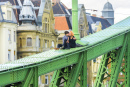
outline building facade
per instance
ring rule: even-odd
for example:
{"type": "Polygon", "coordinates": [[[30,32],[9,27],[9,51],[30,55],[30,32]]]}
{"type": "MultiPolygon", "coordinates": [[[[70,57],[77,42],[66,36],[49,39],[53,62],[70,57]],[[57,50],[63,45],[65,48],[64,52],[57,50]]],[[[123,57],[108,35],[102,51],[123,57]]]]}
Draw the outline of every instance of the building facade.
{"type": "Polygon", "coordinates": [[[12,4],[9,2],[0,2],[0,63],[2,64],[7,62],[16,60],[17,58],[17,49],[16,45],[17,39],[16,40],[17,36],[16,30],[17,28],[17,22],[12,8],[12,4]]]}
{"type": "MultiPolygon", "coordinates": [[[[17,44],[18,50],[18,58],[22,58],[28,56],[42,52],[56,48],[58,43],[58,33],[54,28],[55,23],[54,20],[53,12],[51,4],[51,0],[41,0],[41,4],[39,8],[37,8],[33,7],[33,3],[32,2],[28,0],[24,0],[22,7],[21,13],[19,15],[19,24],[17,32],[18,36],[17,40],[18,46],[17,44]],[[37,17],[34,11],[36,10],[35,9],[39,10],[38,15],[37,17]]],[[[44,74],[46,75],[39,76],[39,86],[42,87],[48,87],[50,83],[52,77],[53,71],[52,73],[44,74]]]]}

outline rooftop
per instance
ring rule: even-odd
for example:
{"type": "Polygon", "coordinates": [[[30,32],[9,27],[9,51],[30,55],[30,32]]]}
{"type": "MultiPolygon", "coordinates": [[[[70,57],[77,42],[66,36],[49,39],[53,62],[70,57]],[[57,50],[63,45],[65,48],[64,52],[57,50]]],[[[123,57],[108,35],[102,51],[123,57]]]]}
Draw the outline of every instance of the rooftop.
{"type": "Polygon", "coordinates": [[[104,6],[103,11],[113,11],[113,7],[111,3],[109,2],[107,2],[104,6]]]}
{"type": "Polygon", "coordinates": [[[63,30],[67,30],[72,29],[69,19],[70,18],[63,16],[59,16],[61,17],[55,17],[55,29],[59,31],[63,30]]]}

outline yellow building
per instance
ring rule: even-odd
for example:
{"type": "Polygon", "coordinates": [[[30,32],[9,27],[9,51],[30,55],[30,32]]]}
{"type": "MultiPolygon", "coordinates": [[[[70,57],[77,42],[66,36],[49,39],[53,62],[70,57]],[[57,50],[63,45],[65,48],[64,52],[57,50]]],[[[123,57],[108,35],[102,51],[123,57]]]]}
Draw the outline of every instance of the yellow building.
{"type": "MultiPolygon", "coordinates": [[[[58,32],[54,29],[55,23],[54,15],[53,14],[53,10],[51,4],[51,0],[45,0],[45,2],[41,3],[41,8],[44,10],[40,12],[39,10],[38,21],[39,25],[42,25],[42,31],[44,32],[43,34],[44,44],[43,42],[44,46],[44,50],[43,48],[44,51],[48,50],[52,48],[52,49],[57,47],[58,41],[58,36],[59,36],[58,32]],[[44,4],[44,9],[42,8],[43,6],[44,4]],[[42,24],[40,23],[41,21],[42,23],[42,24]],[[43,11],[43,15],[42,13],[43,11]],[[41,19],[43,20],[40,20],[41,19]]],[[[49,87],[49,85],[50,85],[53,74],[53,72],[50,73],[48,73],[40,77],[39,78],[40,82],[39,80],[40,83],[38,84],[42,84],[39,86],[43,87],[44,84],[44,87],[49,87]]]]}
{"type": "Polygon", "coordinates": [[[49,1],[46,0],[46,2],[41,2],[42,7],[45,3],[45,8],[43,8],[43,7],[39,9],[39,11],[38,18],[36,19],[42,18],[42,22],[41,20],[37,20],[34,18],[32,18],[36,16],[36,14],[33,14],[33,10],[31,10],[30,8],[32,8],[30,4],[30,6],[25,6],[24,8],[24,5],[29,4],[29,3],[32,4],[32,2],[29,2],[27,3],[28,0],[27,1],[25,0],[24,3],[23,8],[22,6],[23,10],[22,8],[20,15],[19,13],[19,19],[20,17],[19,21],[22,22],[18,27],[17,33],[18,35],[17,41],[18,45],[17,44],[18,48],[18,58],[22,58],[23,57],[35,54],[48,50],[52,48],[55,48],[57,44],[57,40],[58,34],[54,29],[54,22],[53,11],[51,9],[51,5],[50,7],[49,1]],[[43,11],[41,16],[40,14],[41,9],[42,10],[43,11]],[[26,11],[24,10],[29,8],[30,10],[26,11]],[[27,16],[27,17],[25,16],[27,15],[29,15],[29,17],[27,16]],[[25,15],[23,14],[26,14],[26,15],[25,15]]]}
{"type": "Polygon", "coordinates": [[[7,62],[16,60],[17,58],[17,51],[16,44],[17,40],[16,39],[17,35],[16,32],[17,26],[17,22],[12,8],[12,4],[9,2],[0,2],[0,63],[2,63],[2,64],[7,62]]]}
{"type": "MultiPolygon", "coordinates": [[[[19,15],[19,24],[17,32],[17,38],[18,58],[22,58],[28,56],[42,52],[56,48],[58,43],[58,38],[59,34],[57,32],[54,28],[55,23],[54,20],[53,12],[51,4],[51,0],[41,0],[41,4],[39,8],[35,7],[33,7],[33,3],[32,2],[28,0],[24,0],[22,7],[21,12],[19,15]],[[38,15],[36,18],[35,10],[38,9],[39,9],[38,15]]],[[[48,86],[52,77],[53,72],[39,77],[39,86],[44,87],[48,86]]],[[[19,3],[21,4],[20,1],[19,3]]]]}

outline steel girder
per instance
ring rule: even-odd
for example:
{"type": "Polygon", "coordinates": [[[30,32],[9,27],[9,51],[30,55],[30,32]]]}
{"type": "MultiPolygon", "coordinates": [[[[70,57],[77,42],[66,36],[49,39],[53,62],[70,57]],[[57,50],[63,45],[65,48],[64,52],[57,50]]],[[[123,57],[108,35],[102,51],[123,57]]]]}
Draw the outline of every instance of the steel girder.
{"type": "Polygon", "coordinates": [[[125,87],[130,87],[130,80],[129,82],[130,78],[130,53],[129,49],[130,51],[130,46],[129,46],[130,41],[128,37],[130,37],[130,33],[128,33],[124,39],[124,41],[123,46],[106,54],[103,56],[98,72],[95,82],[94,87],[104,87],[108,84],[108,87],[114,87],[118,86],[119,87],[123,87],[125,84],[125,87]],[[121,71],[125,76],[125,78],[118,78],[118,76],[121,71]],[[105,84],[103,84],[103,79],[104,81],[107,77],[108,78],[109,76],[110,80],[109,82],[105,84]],[[125,81],[124,82],[120,84],[120,83],[116,81],[119,79],[125,79],[125,81]],[[125,61],[125,67],[124,65],[121,69],[121,66],[123,62],[122,62],[124,57],[125,61]],[[107,69],[108,64],[111,64],[111,68],[109,69],[107,69]],[[108,60],[111,59],[111,61],[108,60]],[[105,76],[106,75],[108,76],[105,76]]]}
{"type": "Polygon", "coordinates": [[[22,87],[30,87],[28,86],[34,87],[38,87],[38,69],[39,68],[35,67],[30,69],[29,70],[25,78],[25,79],[22,84],[22,87]]]}
{"type": "MultiPolygon", "coordinates": [[[[130,38],[128,38],[128,39],[127,43],[128,41],[127,48],[125,59],[125,87],[130,87],[130,38]]],[[[130,37],[130,33],[129,32],[128,37],[130,37]]]]}
{"type": "Polygon", "coordinates": [[[80,53],[79,60],[79,62],[78,63],[71,66],[69,66],[60,70],[55,71],[54,75],[53,76],[53,80],[52,78],[51,85],[48,87],[60,87],[58,86],[64,83],[64,87],[75,87],[78,81],[81,87],[86,87],[87,85],[87,57],[86,59],[87,54],[85,50],[84,52],[80,53]],[[65,81],[61,82],[61,80],[62,79],[65,81]]]}
{"type": "Polygon", "coordinates": [[[0,73],[0,77],[1,77],[0,79],[1,83],[0,81],[0,86],[4,86],[9,84],[18,83],[24,81],[24,79],[28,71],[28,69],[36,67],[38,67],[38,76],[43,75],[50,72],[63,68],[69,66],[73,64],[77,64],[78,63],[78,59],[80,54],[80,52],[87,51],[87,61],[89,61],[101,55],[110,51],[111,50],[113,50],[121,46],[122,46],[123,41],[123,37],[124,39],[125,35],[120,35],[122,36],[114,37],[112,38],[103,42],[99,43],[96,45],[92,46],[88,48],[89,47],[84,47],[79,50],[76,50],[71,53],[66,55],[66,54],[62,56],[51,59],[51,61],[42,62],[38,64],[34,64],[22,67],[21,67],[7,71],[4,71],[0,73]]]}

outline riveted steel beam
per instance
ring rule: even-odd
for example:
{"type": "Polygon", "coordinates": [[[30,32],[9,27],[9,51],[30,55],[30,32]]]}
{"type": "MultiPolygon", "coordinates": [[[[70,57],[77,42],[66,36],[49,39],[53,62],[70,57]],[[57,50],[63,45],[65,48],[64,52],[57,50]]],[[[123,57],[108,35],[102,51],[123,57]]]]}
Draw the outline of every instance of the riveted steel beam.
{"type": "Polygon", "coordinates": [[[67,82],[67,86],[65,87],[75,87],[78,80],[79,74],[81,71],[83,65],[84,57],[83,53],[84,52],[80,53],[79,61],[75,66],[74,64],[70,74],[69,78],[67,82]]]}
{"type": "Polygon", "coordinates": [[[82,68],[80,75],[81,80],[80,81],[80,87],[87,87],[87,51],[84,51],[83,56],[84,54],[84,60],[82,68]]]}
{"type": "Polygon", "coordinates": [[[23,83],[22,87],[29,87],[29,86],[34,74],[34,69],[33,68],[29,69],[29,70],[23,83]]]}
{"type": "Polygon", "coordinates": [[[94,87],[101,87],[102,85],[102,81],[103,83],[105,73],[104,73],[106,70],[105,66],[106,68],[107,66],[110,55],[110,53],[103,55],[102,58],[98,71],[95,83],[94,82],[94,87]]]}
{"type": "Polygon", "coordinates": [[[119,49],[121,50],[118,50],[121,52],[117,53],[117,56],[115,60],[116,64],[116,66],[115,64],[113,68],[112,68],[110,80],[109,82],[109,86],[107,87],[116,87],[116,85],[119,73],[120,73],[120,69],[122,62],[122,61],[124,57],[125,51],[126,53],[127,40],[128,36],[126,34],[126,37],[124,39],[123,47],[119,49]]]}
{"type": "MultiPolygon", "coordinates": [[[[126,56],[125,59],[125,87],[130,87],[130,38],[128,38],[127,50],[125,56],[126,56]]],[[[128,33],[128,37],[130,37],[130,33],[128,33]]]]}

